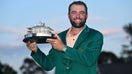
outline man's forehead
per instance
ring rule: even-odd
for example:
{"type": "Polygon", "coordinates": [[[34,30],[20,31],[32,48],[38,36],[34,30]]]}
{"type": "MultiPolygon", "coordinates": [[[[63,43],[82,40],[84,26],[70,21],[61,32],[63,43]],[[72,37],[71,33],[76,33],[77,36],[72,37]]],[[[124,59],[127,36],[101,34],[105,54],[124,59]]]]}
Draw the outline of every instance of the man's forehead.
{"type": "Polygon", "coordinates": [[[73,5],[72,5],[70,9],[73,10],[84,10],[85,12],[85,6],[83,5],[79,5],[75,4],[73,5]]]}
{"type": "Polygon", "coordinates": [[[85,6],[83,5],[78,4],[74,4],[70,7],[78,6],[79,7],[84,7],[85,9],[85,6]]]}

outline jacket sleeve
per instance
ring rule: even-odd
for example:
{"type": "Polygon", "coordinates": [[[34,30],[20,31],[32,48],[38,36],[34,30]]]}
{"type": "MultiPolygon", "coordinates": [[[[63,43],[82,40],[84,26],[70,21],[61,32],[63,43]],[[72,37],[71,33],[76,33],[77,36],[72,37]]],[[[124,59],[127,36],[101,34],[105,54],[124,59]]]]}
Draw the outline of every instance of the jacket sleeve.
{"type": "Polygon", "coordinates": [[[95,65],[98,59],[98,57],[101,51],[103,43],[103,35],[101,34],[99,34],[95,36],[90,40],[88,40],[90,41],[86,40],[83,42],[82,43],[78,48],[73,48],[67,47],[67,49],[65,53],[64,52],[65,56],[63,57],[67,58],[72,61],[75,62],[79,63],[86,66],[92,66],[94,63],[95,65]]]}
{"type": "Polygon", "coordinates": [[[35,53],[32,52],[31,55],[36,62],[43,68],[45,68],[43,69],[49,71],[52,70],[54,67],[54,63],[53,59],[54,61],[54,56],[52,50],[52,48],[50,51],[48,55],[46,55],[38,48],[37,52],[35,53]]]}

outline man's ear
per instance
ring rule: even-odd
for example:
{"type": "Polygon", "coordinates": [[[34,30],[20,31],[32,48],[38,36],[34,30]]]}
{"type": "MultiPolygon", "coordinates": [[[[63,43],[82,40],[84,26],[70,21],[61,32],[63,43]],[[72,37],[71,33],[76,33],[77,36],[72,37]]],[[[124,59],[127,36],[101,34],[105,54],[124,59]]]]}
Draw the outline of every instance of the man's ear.
{"type": "Polygon", "coordinates": [[[88,19],[88,13],[86,16],[86,19],[88,19]]]}
{"type": "Polygon", "coordinates": [[[66,15],[69,17],[67,18],[70,18],[70,14],[66,15]]]}

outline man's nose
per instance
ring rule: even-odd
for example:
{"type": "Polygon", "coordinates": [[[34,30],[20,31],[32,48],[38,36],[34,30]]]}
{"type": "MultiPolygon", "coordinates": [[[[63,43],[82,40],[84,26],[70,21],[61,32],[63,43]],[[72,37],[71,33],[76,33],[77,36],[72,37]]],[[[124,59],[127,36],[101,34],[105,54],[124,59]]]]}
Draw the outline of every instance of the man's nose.
{"type": "Polygon", "coordinates": [[[79,18],[80,18],[80,13],[76,13],[76,17],[79,18]]]}

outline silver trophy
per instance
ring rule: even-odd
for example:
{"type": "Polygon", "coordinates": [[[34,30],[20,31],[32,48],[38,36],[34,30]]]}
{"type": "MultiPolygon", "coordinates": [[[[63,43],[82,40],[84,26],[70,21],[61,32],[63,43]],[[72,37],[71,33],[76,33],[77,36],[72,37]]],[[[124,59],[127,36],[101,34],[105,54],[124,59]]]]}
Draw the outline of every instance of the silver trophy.
{"type": "Polygon", "coordinates": [[[54,30],[53,29],[47,26],[45,26],[45,23],[39,22],[39,23],[35,25],[37,26],[30,27],[26,29],[28,29],[27,34],[24,35],[24,37],[23,42],[27,43],[28,41],[32,42],[41,43],[47,43],[46,40],[48,38],[55,38],[53,37],[54,33],[53,34],[54,30]]]}

